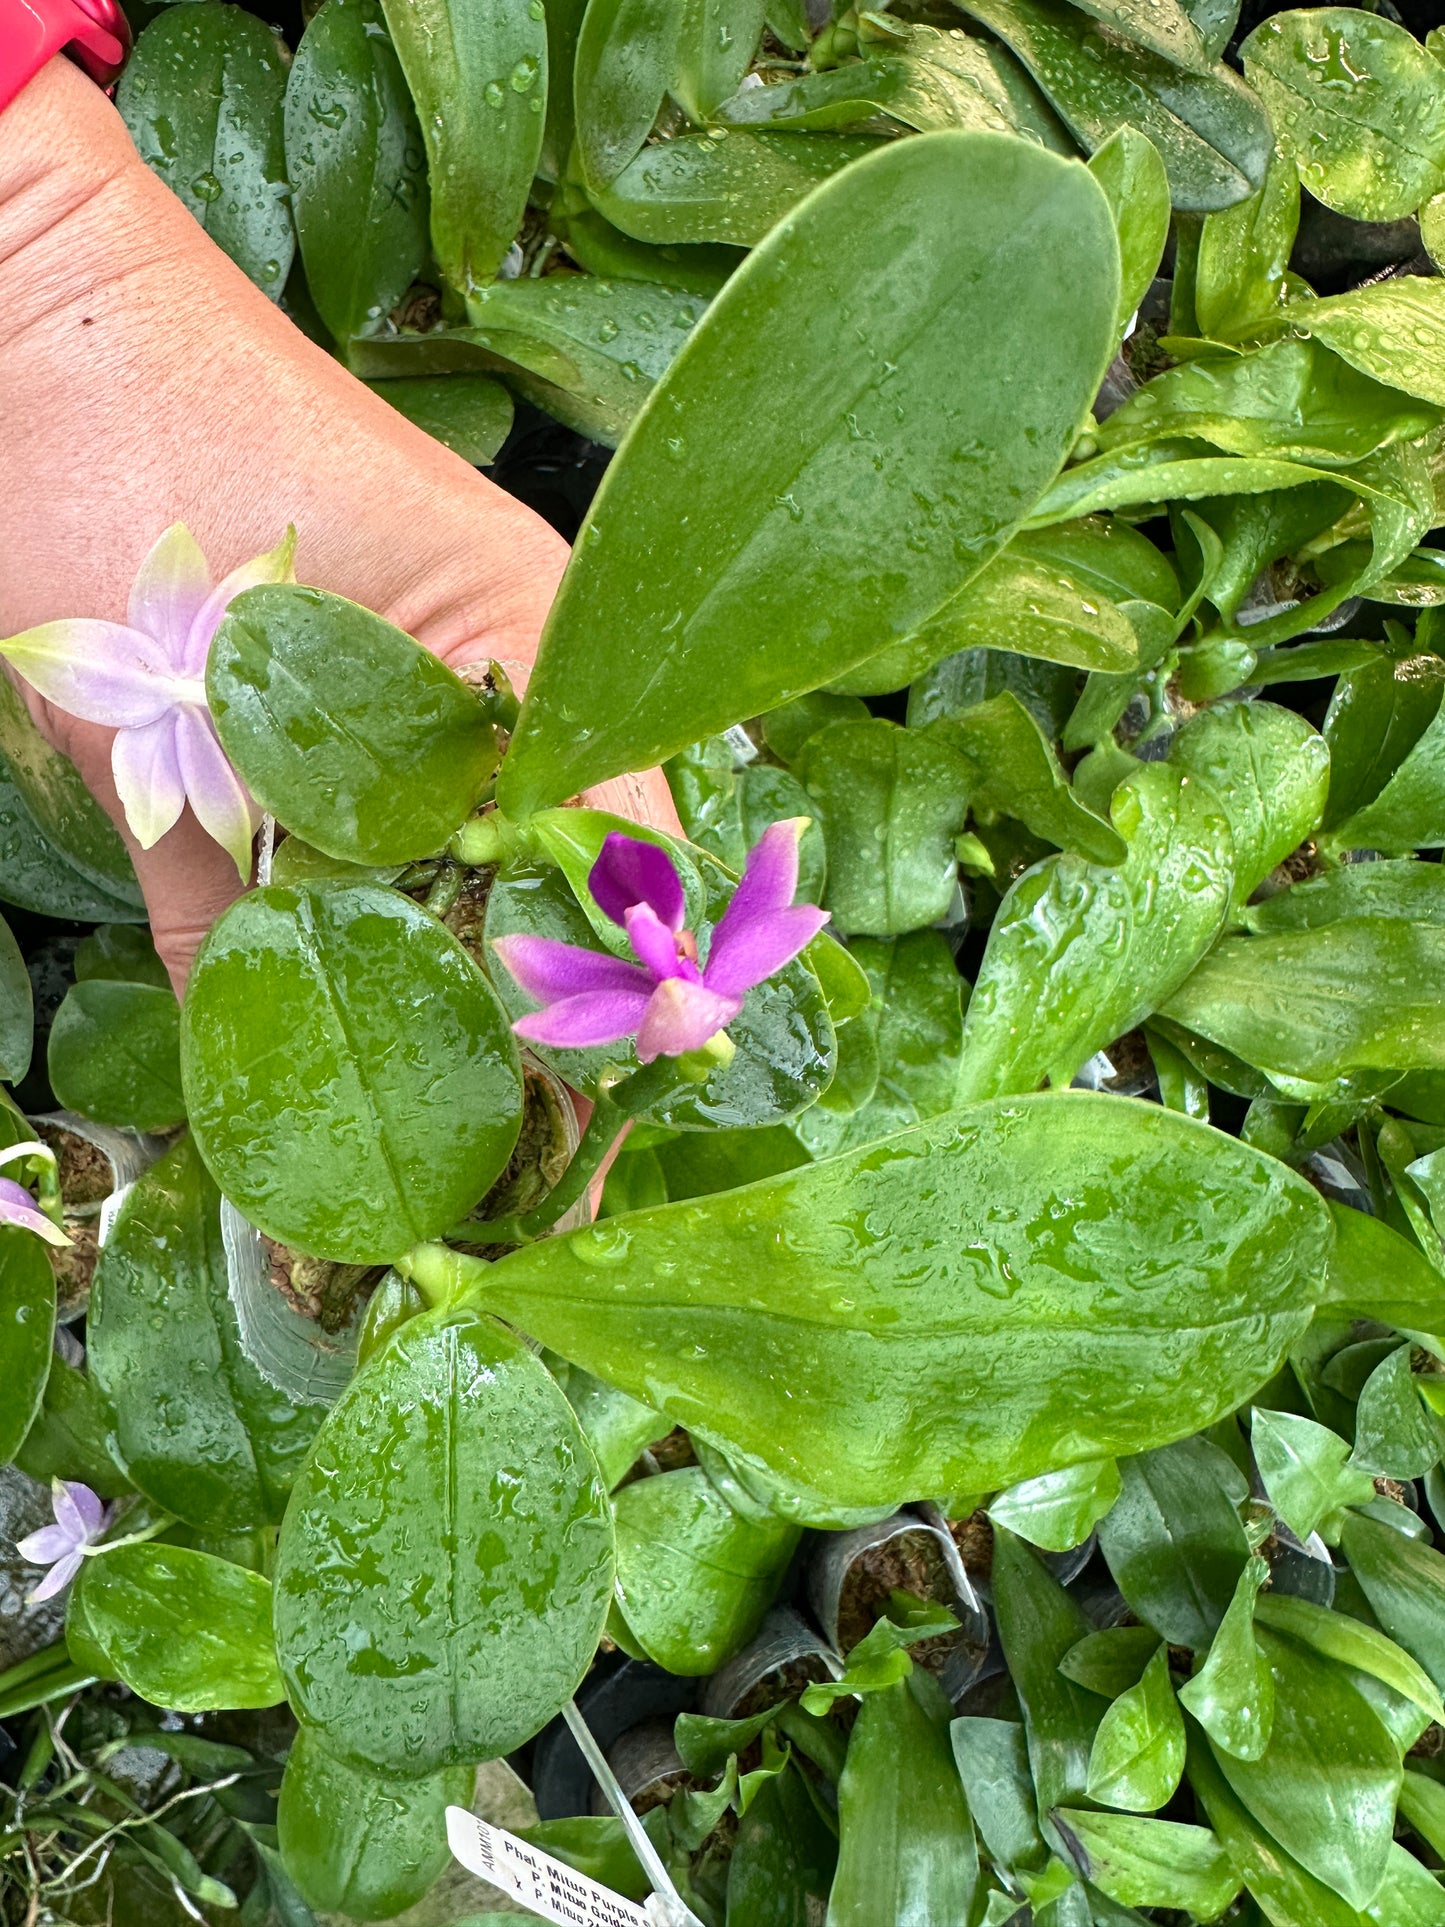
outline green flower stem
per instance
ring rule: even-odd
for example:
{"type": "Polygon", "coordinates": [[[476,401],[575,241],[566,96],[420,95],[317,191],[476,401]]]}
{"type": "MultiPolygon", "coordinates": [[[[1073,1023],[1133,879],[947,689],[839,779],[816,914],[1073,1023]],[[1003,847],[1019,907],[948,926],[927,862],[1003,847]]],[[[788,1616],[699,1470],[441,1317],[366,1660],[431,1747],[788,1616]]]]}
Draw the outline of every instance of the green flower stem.
{"type": "Polygon", "coordinates": [[[481,1299],[490,1267],[486,1260],[458,1252],[441,1243],[419,1245],[395,1261],[394,1270],[416,1287],[430,1308],[455,1307],[477,1302],[481,1299]]]}
{"type": "Polygon", "coordinates": [[[559,1181],[536,1208],[525,1216],[467,1224],[464,1231],[469,1243],[526,1244],[551,1228],[584,1193],[628,1121],[606,1091],[599,1087],[592,1114],[577,1149],[559,1181]]]}

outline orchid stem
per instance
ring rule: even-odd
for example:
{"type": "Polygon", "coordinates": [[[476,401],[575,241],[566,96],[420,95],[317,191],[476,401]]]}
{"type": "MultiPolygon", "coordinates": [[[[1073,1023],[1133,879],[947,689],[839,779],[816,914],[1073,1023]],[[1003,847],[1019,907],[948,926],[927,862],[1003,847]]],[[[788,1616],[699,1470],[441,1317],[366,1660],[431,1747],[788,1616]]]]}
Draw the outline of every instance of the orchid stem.
{"type": "Polygon", "coordinates": [[[561,1179],[534,1210],[522,1216],[466,1225],[468,1243],[528,1244],[556,1224],[587,1189],[627,1121],[606,1091],[599,1088],[590,1120],[561,1179]]]}
{"type": "Polygon", "coordinates": [[[80,1549],[83,1557],[95,1557],[119,1548],[148,1542],[177,1523],[176,1515],[166,1514],[143,1530],[112,1540],[93,1543],[80,1549]]]}

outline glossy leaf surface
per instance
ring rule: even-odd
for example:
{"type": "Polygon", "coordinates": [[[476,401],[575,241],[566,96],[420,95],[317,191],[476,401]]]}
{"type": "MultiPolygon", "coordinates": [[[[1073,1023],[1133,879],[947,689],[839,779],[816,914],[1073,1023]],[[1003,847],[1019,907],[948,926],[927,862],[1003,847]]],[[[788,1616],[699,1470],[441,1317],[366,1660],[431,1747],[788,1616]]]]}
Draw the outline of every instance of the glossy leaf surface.
{"type": "Polygon", "coordinates": [[[781,1520],[745,1519],[733,1511],[697,1467],[686,1467],[625,1485],[613,1500],[617,1542],[617,1601],[629,1631],[648,1656],[672,1673],[688,1676],[712,1673],[752,1638],[776,1592],[799,1538],[798,1528],[781,1520]]]}
{"type": "Polygon", "coordinates": [[[432,246],[443,272],[456,290],[466,295],[490,279],[510,247],[522,217],[542,146],[548,87],[546,14],[499,0],[381,0],[424,136],[430,165],[432,246]]]}
{"type": "Polygon", "coordinates": [[[511,396],[502,383],[483,375],[460,372],[446,377],[385,379],[368,383],[373,391],[410,421],[474,466],[488,466],[494,461],[510,430],[514,412],[511,396]]]}
{"type": "Polygon", "coordinates": [[[79,1584],[85,1628],[120,1679],[154,1705],[184,1712],[268,1707],[284,1697],[272,1633],[272,1587],[264,1577],[208,1553],[153,1543],[119,1547],[86,1561],[79,1584]]]}
{"type": "Polygon", "coordinates": [[[717,129],[646,146],[605,189],[593,195],[599,211],[623,233],[650,244],[755,246],[818,185],[878,147],[873,138],[717,129]]]}
{"type": "MultiPolygon", "coordinates": [[[[73,763],[43,738],[14,686],[6,679],[0,686],[0,843],[0,879],[8,888],[17,882],[19,852],[9,844],[5,793],[13,787],[22,812],[32,821],[40,839],[62,860],[58,867],[70,871],[89,881],[97,903],[110,899],[124,906],[119,921],[143,914],[143,901],[128,853],[117,831],[87,788],[73,763]]],[[[105,917],[105,911],[57,908],[50,914],[105,917]]]]}
{"type": "Polygon", "coordinates": [[[1160,1645],[1138,1682],[1112,1702],[1095,1736],[1089,1762],[1087,1786],[1089,1797],[1103,1805],[1137,1811],[1154,1811],[1166,1803],[1179,1783],[1185,1760],[1185,1729],[1170,1679],[1168,1648],[1160,1645]]]}
{"type": "Polygon", "coordinates": [[[849,1505],[901,1501],[917,1491],[983,1491],[1072,1461],[1138,1450],[1213,1422],[1268,1376],[1318,1292],[1330,1238],[1323,1206],[1307,1185],[1274,1161],[1160,1109],[1077,1093],[976,1105],[862,1150],[721,1196],[637,1213],[517,1252],[488,1272],[487,1302],[578,1364],[768,1467],[849,1505]]]}
{"type": "Polygon", "coordinates": [[[1118,1467],[1112,1460],[1082,1462],[1013,1486],[989,1502],[989,1517],[1020,1537],[1046,1550],[1063,1551],[1081,1544],[1119,1496],[1121,1483],[1118,1467]]]}
{"type": "Polygon", "coordinates": [[[416,1777],[501,1754],[531,1736],[570,1696],[595,1651],[612,1585],[612,1526],[597,1466],[561,1390],[523,1344],[493,1322],[439,1311],[409,1320],[359,1376],[328,1415],[289,1506],[277,1552],[277,1646],[293,1702],[334,1751],[378,1769],[416,1777]]]}
{"type": "Polygon", "coordinates": [[[471,811],[497,760],[495,737],[474,692],[438,659],[383,619],[343,599],[293,584],[250,588],[230,605],[211,647],[206,679],[209,702],[223,746],[257,800],[283,824],[329,856],[361,863],[399,863],[436,852],[471,811]],[[345,677],[336,675],[338,659],[346,663],[345,677]]]}
{"type": "Polygon", "coordinates": [[[322,890],[270,888],[245,897],[213,927],[193,970],[182,1020],[182,1059],[192,1126],[210,1170],[241,1210],[269,1234],[304,1251],[353,1262],[384,1262],[463,1217],[507,1163],[521,1120],[521,1082],[516,1047],[498,1000],[460,944],[429,914],[390,890],[361,886],[322,890]]]}
{"type": "Polygon", "coordinates": [[[422,1778],[384,1776],[351,1764],[330,1751],[315,1730],[301,1725],[290,1749],[277,1808],[279,1844],[286,1870],[310,1907],[364,1921],[389,1918],[422,1898],[449,1860],[445,1828],[445,1807],[470,1804],[474,1776],[468,1767],[452,1767],[422,1778]]]}
{"type": "Polygon", "coordinates": [[[1078,1846],[1083,1875],[1111,1899],[1125,1906],[1176,1909],[1209,1921],[1226,1909],[1241,1884],[1219,1840],[1209,1830],[1175,1822],[1065,1808],[1054,1815],[1057,1826],[1078,1846]]]}
{"type": "Polygon", "coordinates": [[[160,13],[145,29],[117,87],[117,105],[143,159],[178,196],[209,235],[274,302],[283,291],[295,247],[284,151],[283,117],[286,71],[283,50],[274,32],[240,6],[220,5],[160,13]]]}
{"type": "Polygon", "coordinates": [[[728,285],[646,409],[601,490],[552,614],[500,785],[504,807],[519,815],[620,770],[644,765],[836,676],[890,640],[910,633],[998,548],[1059,466],[1111,352],[1117,247],[1104,195],[1082,170],[1004,136],[942,134],[895,144],[827,185],[760,247],[728,285]],[[860,520],[907,530],[908,570],[886,569],[854,536],[860,520]],[[663,558],[651,540],[653,505],[682,491],[688,505],[663,558]],[[1019,410],[1008,382],[1027,338],[1031,373],[1028,408],[1019,410]],[[739,418],[775,421],[764,440],[738,443],[739,418]],[[999,334],[991,321],[1002,306],[1018,316],[1020,333],[999,334]],[[765,405],[778,391],[793,396],[786,426],[765,405]],[[950,379],[960,353],[968,354],[974,378],[963,387],[950,379]],[[994,265],[982,284],[961,270],[984,254],[994,265]],[[561,720],[584,699],[589,721],[579,730],[561,720]],[[846,271],[851,301],[836,307],[833,292],[846,271]],[[961,478],[958,447],[977,451],[961,478]],[[730,664],[723,683],[713,670],[720,651],[730,664]],[[895,238],[880,249],[875,228],[895,238]]]}
{"type": "Polygon", "coordinates": [[[1380,1521],[1352,1513],[1344,1521],[1341,1543],[1383,1631],[1421,1665],[1438,1690],[1445,1690],[1445,1558],[1424,1544],[1406,1538],[1380,1521]]]}
{"type": "Polygon", "coordinates": [[[22,955],[8,924],[0,917],[0,1080],[15,1084],[24,1078],[31,1061],[34,1031],[34,1004],[32,988],[22,955]]]}
{"type": "Polygon", "coordinates": [[[112,1398],[118,1447],[134,1480],[152,1499],[196,1527],[218,1534],[278,1523],[319,1419],[315,1407],[294,1409],[246,1356],[229,1292],[227,1261],[221,1238],[220,1195],[189,1137],[136,1181],[108,1239],[97,1272],[87,1327],[89,1362],[100,1388],[112,1398]]]}
{"type": "Polygon", "coordinates": [[[179,1010],[173,991],[146,984],[91,980],[73,985],[55,1016],[47,1046],[48,1074],[60,1103],[101,1123],[141,1130],[161,1130],[177,1124],[186,1115],[179,1060],[179,1010]]]}
{"type": "Polygon", "coordinates": [[[1041,1818],[1055,1805],[1084,1797],[1091,1746],[1106,1703],[1065,1676],[1058,1663],[1090,1628],[1082,1610],[1029,1548],[1005,1530],[996,1535],[992,1576],[993,1604],[1005,1657],[1023,1710],[1029,1760],[1041,1818]]]}
{"type": "Polygon", "coordinates": [[[415,110],[387,30],[380,0],[326,0],[303,34],[287,83],[284,118],[287,166],[298,240],[310,295],[332,334],[341,342],[380,320],[402,299],[426,259],[429,239],[425,149],[415,110]]]}
{"type": "Polygon", "coordinates": [[[17,1226],[0,1227],[0,1365],[7,1394],[0,1404],[0,1463],[9,1463],[23,1442],[41,1405],[50,1366],[56,1307],[55,1277],[44,1244],[32,1233],[17,1226]]]}
{"type": "Polygon", "coordinates": [[[1249,1551],[1230,1485],[1230,1464],[1209,1441],[1193,1438],[1124,1461],[1120,1466],[1122,1493],[1100,1525],[1100,1545],[1116,1583],[1137,1616],[1174,1644],[1207,1646],[1227,1608],[1249,1551]]]}

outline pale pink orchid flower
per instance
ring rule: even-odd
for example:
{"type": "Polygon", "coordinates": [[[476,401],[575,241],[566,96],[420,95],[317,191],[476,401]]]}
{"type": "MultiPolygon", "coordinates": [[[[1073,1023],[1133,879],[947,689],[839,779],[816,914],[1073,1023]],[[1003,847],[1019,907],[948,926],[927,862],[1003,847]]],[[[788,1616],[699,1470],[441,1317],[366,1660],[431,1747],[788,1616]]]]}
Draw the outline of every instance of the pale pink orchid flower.
{"type": "Polygon", "coordinates": [[[289,530],[275,549],[248,562],[214,585],[201,549],[182,523],[167,528],[143,562],[131,588],[126,623],[80,618],[52,621],[0,642],[0,652],[50,704],[84,721],[116,728],[111,768],[127,822],[141,847],[148,850],[175,825],[188,801],[205,831],[231,855],[244,882],[250,875],[252,842],[260,813],[220,746],[207,704],[205,676],[210,644],[230,600],[252,585],[294,581],[295,530],[289,530]]]}
{"type": "MultiPolygon", "coordinates": [[[[11,1225],[30,1231],[51,1245],[62,1248],[70,1246],[73,1242],[66,1232],[43,1212],[30,1192],[14,1180],[0,1176],[0,1226],[11,1225]]],[[[53,1161],[53,1153],[49,1147],[37,1140],[19,1143],[0,1150],[0,1165],[37,1156],[53,1161]]]]}
{"type": "Polygon", "coordinates": [[[55,1478],[51,1485],[54,1525],[45,1526],[15,1544],[20,1558],[29,1564],[49,1566],[49,1570],[27,1597],[27,1603],[40,1603],[60,1593],[78,1574],[88,1547],[97,1541],[110,1522],[111,1509],[105,1506],[97,1494],[84,1484],[55,1478]]]}

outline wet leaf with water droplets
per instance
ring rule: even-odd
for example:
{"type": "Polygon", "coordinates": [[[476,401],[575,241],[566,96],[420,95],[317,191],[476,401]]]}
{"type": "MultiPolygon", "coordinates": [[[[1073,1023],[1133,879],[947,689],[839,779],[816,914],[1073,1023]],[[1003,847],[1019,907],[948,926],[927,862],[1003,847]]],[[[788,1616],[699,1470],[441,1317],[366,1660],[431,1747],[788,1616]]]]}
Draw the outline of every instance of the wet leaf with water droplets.
{"type": "Polygon", "coordinates": [[[605,1487],[579,1425],[561,1390],[525,1345],[493,1320],[442,1311],[410,1319],[358,1376],[326,1419],[288,1508],[276,1554],[276,1644],[294,1706],[334,1751],[373,1768],[414,1777],[495,1757],[529,1739],[574,1693],[600,1638],[613,1583],[613,1529],[605,1487]]]}

